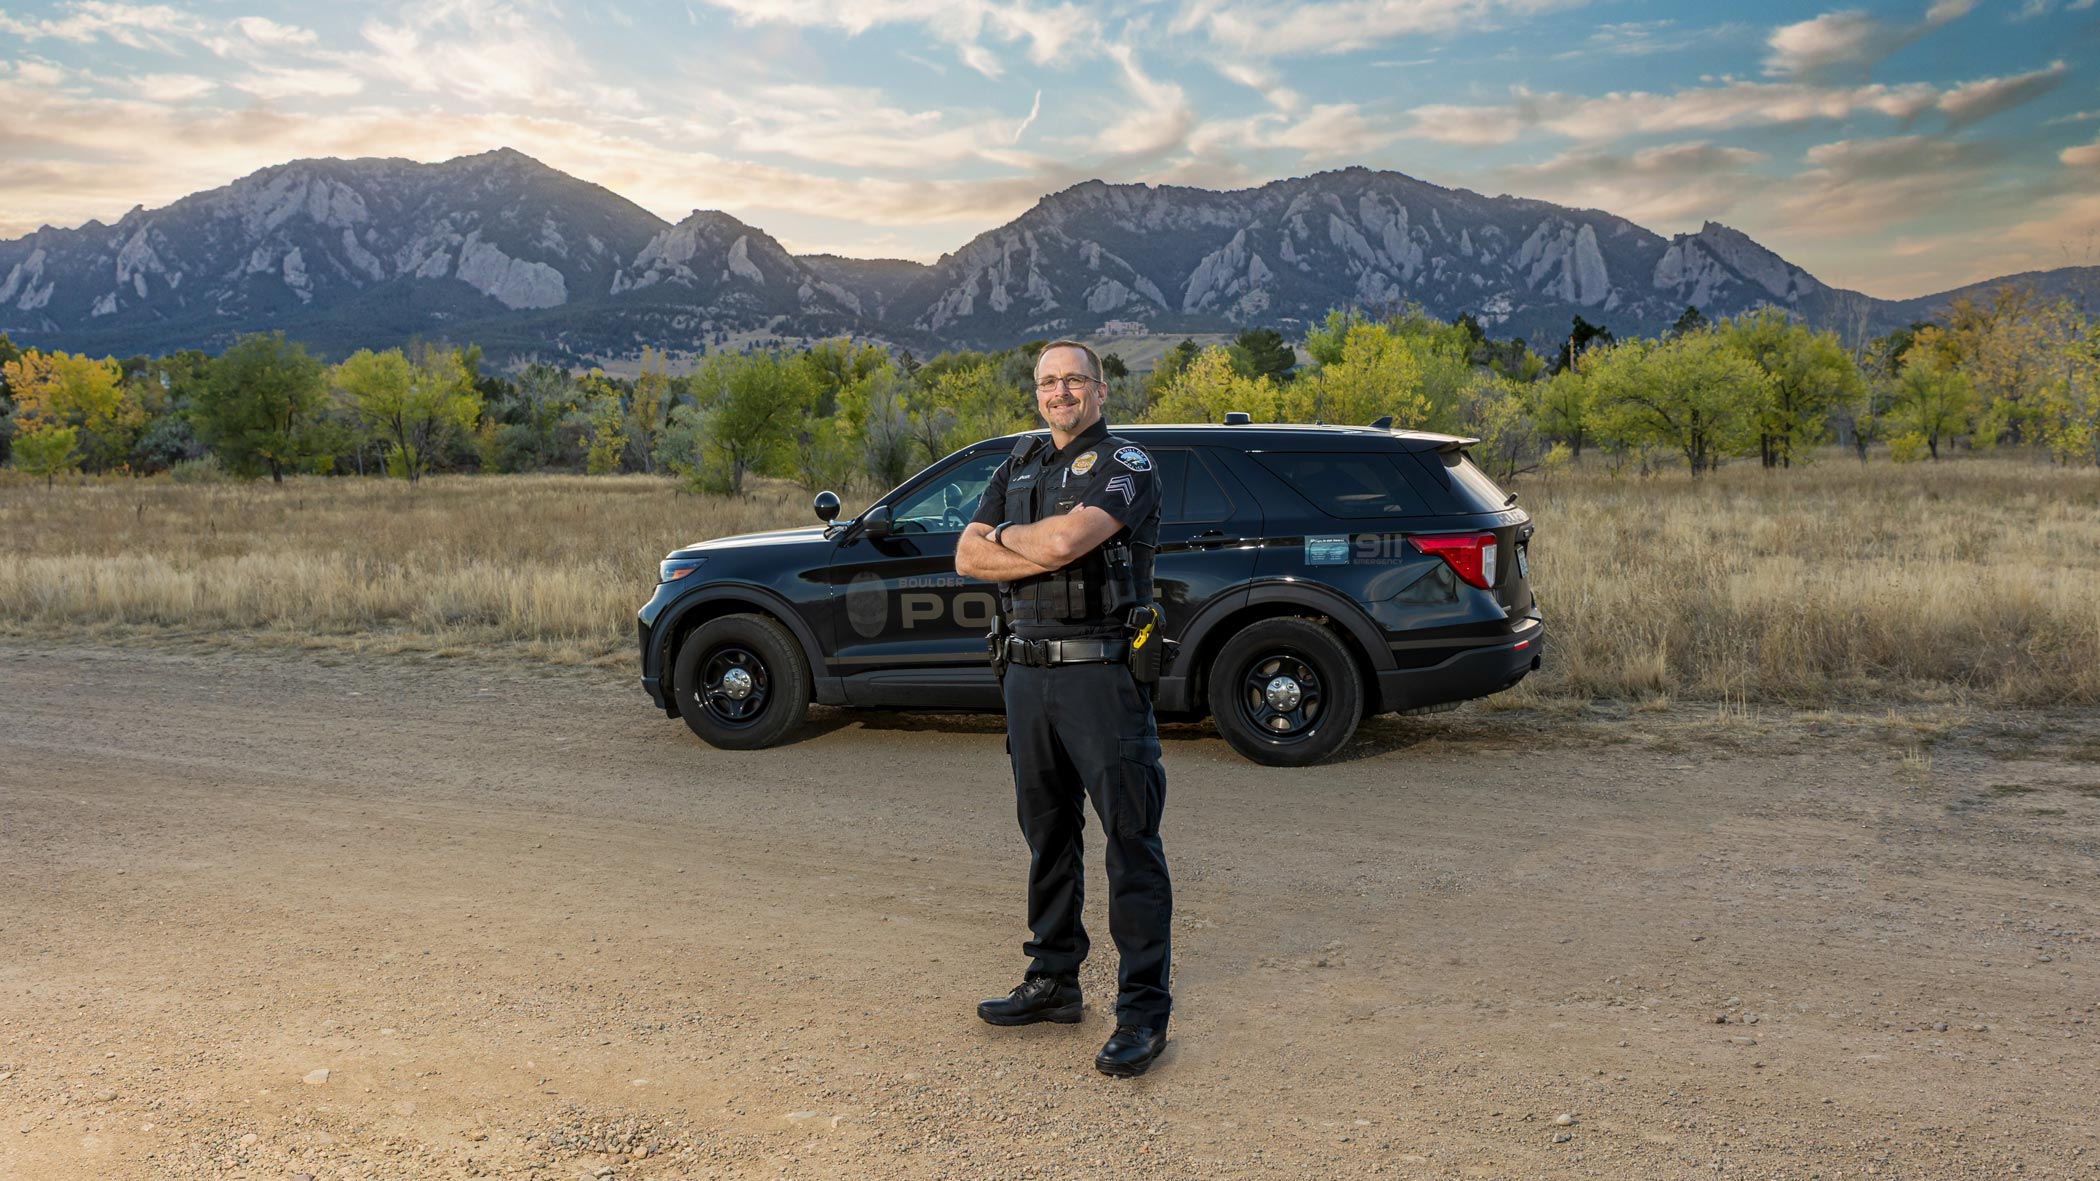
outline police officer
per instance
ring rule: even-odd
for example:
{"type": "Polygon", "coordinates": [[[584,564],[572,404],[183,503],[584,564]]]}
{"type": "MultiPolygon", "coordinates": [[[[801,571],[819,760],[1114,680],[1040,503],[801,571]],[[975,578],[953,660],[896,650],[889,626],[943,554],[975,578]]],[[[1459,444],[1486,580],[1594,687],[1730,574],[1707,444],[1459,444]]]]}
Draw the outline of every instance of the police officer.
{"type": "Polygon", "coordinates": [[[1081,343],[1057,340],[1040,351],[1036,367],[1037,403],[1050,437],[1028,436],[993,474],[957,548],[958,573],[1001,583],[1002,610],[1013,633],[998,644],[1019,823],[1029,846],[1027,973],[1010,995],[981,1002],[977,1014],[995,1026],[1081,1020],[1078,972],[1090,946],[1082,924],[1084,807],[1089,796],[1103,827],[1110,890],[1109,925],[1119,956],[1117,1026],[1094,1062],[1106,1075],[1133,1076],[1145,1072],[1164,1049],[1169,1013],[1171,888],[1159,833],[1166,789],[1149,690],[1134,678],[1131,660],[1137,623],[1150,608],[1160,502],[1159,477],[1146,451],[1109,433],[1103,414],[1107,392],[1097,354],[1081,343]]]}

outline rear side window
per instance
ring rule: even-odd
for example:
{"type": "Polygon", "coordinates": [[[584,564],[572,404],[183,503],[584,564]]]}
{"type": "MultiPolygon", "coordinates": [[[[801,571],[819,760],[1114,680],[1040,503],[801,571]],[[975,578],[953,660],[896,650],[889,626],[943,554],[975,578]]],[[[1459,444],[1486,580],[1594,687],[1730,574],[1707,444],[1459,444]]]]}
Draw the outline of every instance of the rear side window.
{"type": "Polygon", "coordinates": [[[1442,484],[1454,502],[1458,512],[1499,512],[1508,506],[1508,494],[1461,452],[1418,453],[1416,457],[1433,480],[1442,484]]]}
{"type": "Polygon", "coordinates": [[[1225,520],[1233,514],[1232,502],[1206,464],[1189,450],[1177,448],[1156,448],[1150,451],[1158,471],[1162,494],[1161,519],[1165,524],[1225,520]]]}
{"type": "Polygon", "coordinates": [[[1323,512],[1335,517],[1356,519],[1422,515],[1427,509],[1396,463],[1398,456],[1378,453],[1256,453],[1253,458],[1323,512]]]}

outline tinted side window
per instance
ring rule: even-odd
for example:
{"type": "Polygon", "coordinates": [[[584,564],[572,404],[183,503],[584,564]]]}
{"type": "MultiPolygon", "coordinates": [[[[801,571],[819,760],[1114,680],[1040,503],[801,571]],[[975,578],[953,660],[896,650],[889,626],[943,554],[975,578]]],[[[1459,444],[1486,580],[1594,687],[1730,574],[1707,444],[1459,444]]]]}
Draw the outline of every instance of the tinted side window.
{"type": "Polygon", "coordinates": [[[1194,456],[1189,464],[1179,519],[1196,522],[1219,521],[1229,518],[1233,512],[1233,502],[1207,463],[1199,456],[1194,456]]]}
{"type": "Polygon", "coordinates": [[[1154,462],[1161,493],[1161,523],[1170,523],[1180,520],[1187,472],[1191,461],[1191,454],[1187,450],[1166,448],[1153,448],[1149,450],[1154,462]]]}
{"type": "Polygon", "coordinates": [[[1340,518],[1370,518],[1422,515],[1427,509],[1395,463],[1396,456],[1376,453],[1258,453],[1253,458],[1323,512],[1340,518]]]}
{"type": "Polygon", "coordinates": [[[1232,515],[1233,503],[1216,477],[1200,457],[1186,448],[1153,448],[1150,452],[1154,460],[1162,492],[1161,519],[1163,524],[1225,520],[1232,515]]]}
{"type": "Polygon", "coordinates": [[[1455,503],[1455,512],[1498,512],[1508,506],[1508,494],[1464,454],[1457,452],[1444,453],[1426,452],[1415,456],[1432,481],[1441,485],[1455,503]]]}
{"type": "Polygon", "coordinates": [[[940,533],[959,532],[974,514],[980,497],[990,477],[1007,455],[999,451],[988,451],[961,461],[932,479],[896,504],[892,511],[893,531],[899,533],[940,533]]]}

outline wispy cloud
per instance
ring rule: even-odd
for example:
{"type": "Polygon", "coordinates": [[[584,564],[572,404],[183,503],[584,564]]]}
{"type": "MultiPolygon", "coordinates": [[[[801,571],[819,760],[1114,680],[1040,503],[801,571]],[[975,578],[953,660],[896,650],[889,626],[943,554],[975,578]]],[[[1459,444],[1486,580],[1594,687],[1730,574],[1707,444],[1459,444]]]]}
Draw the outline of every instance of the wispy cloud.
{"type": "Polygon", "coordinates": [[[1871,65],[1925,34],[1969,13],[1978,0],[1935,0],[1921,20],[1906,24],[1892,24],[1858,9],[1836,11],[1775,29],[1768,40],[1770,51],[1765,64],[1765,73],[1777,76],[1806,76],[1822,73],[1838,67],[1871,65]]]}
{"type": "Polygon", "coordinates": [[[2062,80],[2068,69],[2066,61],[2058,60],[2046,68],[2017,75],[1979,79],[1956,87],[1939,96],[1936,105],[1956,127],[1968,125],[2031,101],[2053,90],[2062,80]]]}
{"type": "Polygon", "coordinates": [[[1033,102],[1029,113],[1015,128],[1010,142],[1018,144],[1023,134],[1033,125],[1040,113],[1042,100],[1042,92],[1039,88],[1035,93],[1033,102]]]}
{"type": "Polygon", "coordinates": [[[1539,164],[1502,168],[1493,174],[1514,192],[1526,195],[1552,194],[1555,201],[1598,208],[1658,228],[1722,216],[1744,201],[1761,199],[1773,182],[1756,171],[1769,157],[1751,149],[1693,141],[1644,148],[1628,153],[1591,148],[1574,149],[1539,164]]]}
{"type": "Polygon", "coordinates": [[[1507,143],[1533,127],[1578,140],[1606,141],[1638,135],[1675,135],[1845,119],[1865,110],[1906,120],[1931,107],[1939,93],[1929,83],[1835,87],[1796,82],[1736,81],[1717,86],[1690,88],[1668,93],[1629,92],[1590,97],[1515,92],[1510,103],[1480,106],[1432,105],[1414,108],[1410,136],[1447,143],[1470,144],[1507,143]]]}
{"type": "Polygon", "coordinates": [[[1674,18],[1646,21],[1601,24],[1582,44],[1556,54],[1556,60],[1576,60],[1594,56],[1637,57],[1685,53],[1699,47],[1744,37],[1748,31],[1746,26],[1730,23],[1702,28],[1685,26],[1674,18]]]}
{"type": "Polygon", "coordinates": [[[1406,37],[1481,31],[1557,9],[1581,6],[1585,0],[1317,0],[1296,4],[1275,3],[1270,0],[1185,0],[1169,29],[1178,35],[1201,31],[1217,49],[1246,57],[1267,58],[1343,53],[1388,43],[1406,37]]]}

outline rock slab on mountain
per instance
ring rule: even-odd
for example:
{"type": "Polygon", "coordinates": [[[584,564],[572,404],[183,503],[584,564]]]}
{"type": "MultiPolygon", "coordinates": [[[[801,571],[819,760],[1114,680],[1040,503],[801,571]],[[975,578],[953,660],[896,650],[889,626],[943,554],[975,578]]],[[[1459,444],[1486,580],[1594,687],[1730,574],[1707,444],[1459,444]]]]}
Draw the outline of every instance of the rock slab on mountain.
{"type": "Polygon", "coordinates": [[[1624,335],[1658,333],[1690,305],[1712,318],[1775,305],[1819,324],[1880,330],[1931,313],[1945,297],[1888,302],[1829,287],[1740,232],[1716,223],[1668,238],[1607,212],[1439,187],[1399,173],[1352,168],[1231,191],[1090,181],[1059,192],[932,264],[791,254],[765,232],[722,212],[698,211],[674,225],[610,192],[505,149],[431,165],[390,159],[292,161],[156,210],[0,243],[0,328],[22,343],[117,354],[222,347],[241,333],[280,328],[331,355],[423,336],[481,342],[492,356],[534,354],[575,360],[632,354],[647,344],[677,352],[846,333],[932,350],[1106,331],[1217,332],[1271,325],[1293,336],[1337,306],[1387,310],[1412,301],[1440,317],[1473,314],[1493,333],[1550,345],[1578,314],[1624,335]]]}

